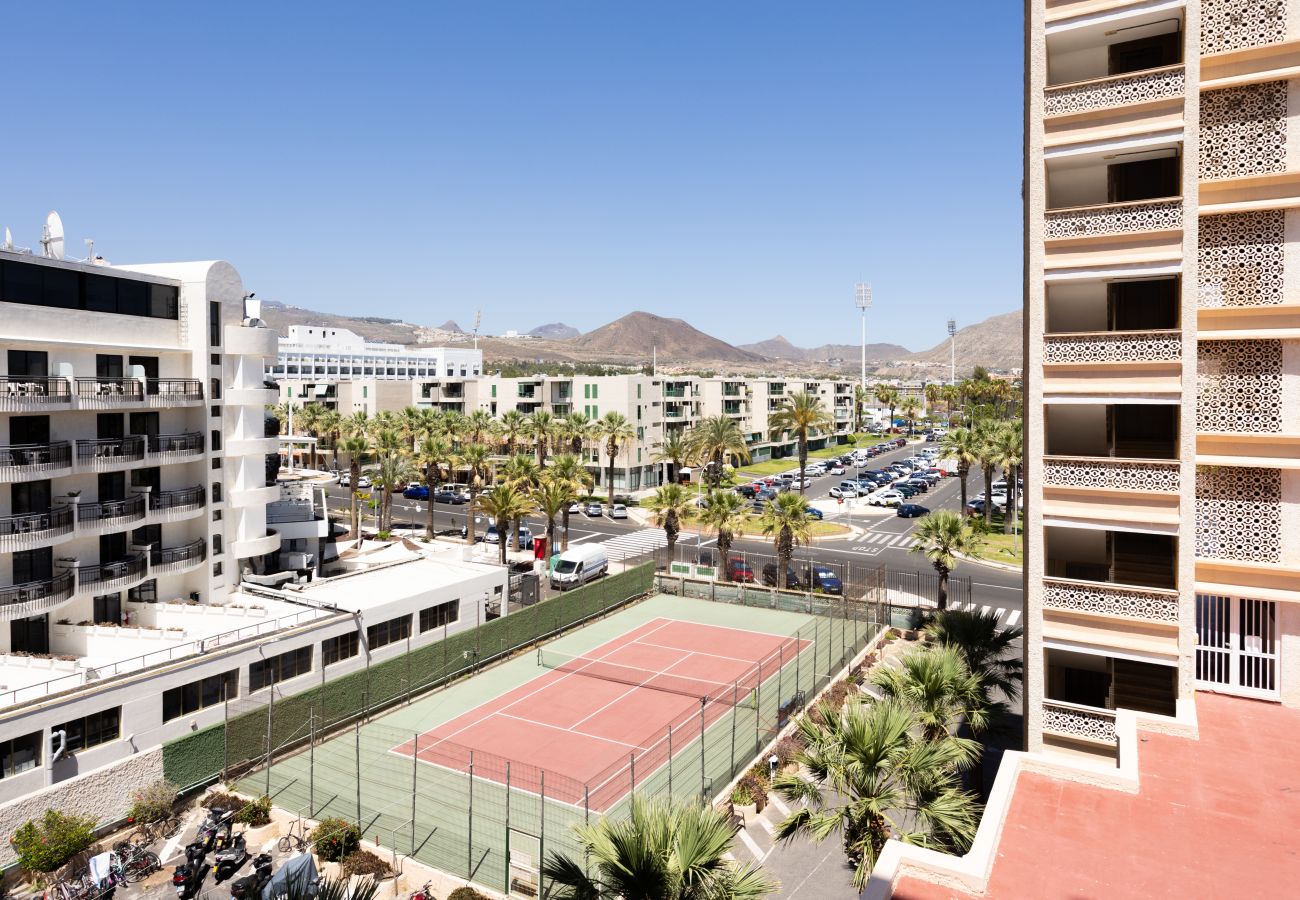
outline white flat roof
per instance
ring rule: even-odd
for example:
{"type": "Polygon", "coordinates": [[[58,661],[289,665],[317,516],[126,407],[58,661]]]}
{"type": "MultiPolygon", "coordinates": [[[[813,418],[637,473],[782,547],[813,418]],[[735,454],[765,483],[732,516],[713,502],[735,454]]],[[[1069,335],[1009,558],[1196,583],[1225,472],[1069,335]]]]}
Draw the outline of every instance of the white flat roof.
{"type": "Polygon", "coordinates": [[[464,561],[457,558],[417,558],[408,561],[393,563],[313,582],[298,593],[308,600],[332,605],[344,610],[357,612],[442,588],[452,587],[476,579],[496,574],[504,581],[507,571],[497,566],[464,561]]]}

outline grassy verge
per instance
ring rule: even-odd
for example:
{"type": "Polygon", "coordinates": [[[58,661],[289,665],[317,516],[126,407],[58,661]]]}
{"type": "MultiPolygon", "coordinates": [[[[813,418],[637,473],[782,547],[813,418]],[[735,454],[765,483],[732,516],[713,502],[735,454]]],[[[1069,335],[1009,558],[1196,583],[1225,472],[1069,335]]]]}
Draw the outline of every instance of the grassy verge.
{"type": "MultiPolygon", "coordinates": [[[[811,520],[809,532],[812,537],[820,537],[839,536],[849,533],[850,529],[846,525],[818,520],[811,520]]],[[[753,525],[745,528],[744,536],[751,537],[764,537],[762,530],[758,523],[758,518],[756,514],[753,518],[753,525]]],[[[694,521],[694,516],[685,519],[681,524],[682,530],[694,532],[700,530],[694,521]]]]}
{"type": "Polygon", "coordinates": [[[1021,529],[1021,534],[1003,534],[1004,515],[995,513],[993,517],[992,530],[981,537],[981,545],[973,555],[977,558],[1017,566],[1023,566],[1023,522],[1018,523],[1021,529]]]}

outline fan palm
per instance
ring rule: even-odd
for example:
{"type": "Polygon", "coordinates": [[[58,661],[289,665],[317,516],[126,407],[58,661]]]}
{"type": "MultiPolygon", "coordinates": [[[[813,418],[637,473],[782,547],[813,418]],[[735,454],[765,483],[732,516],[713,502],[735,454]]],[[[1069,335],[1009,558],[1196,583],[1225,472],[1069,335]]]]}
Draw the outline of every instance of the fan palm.
{"type": "Polygon", "coordinates": [[[662,441],[656,445],[658,449],[653,458],[654,462],[666,462],[672,465],[672,475],[664,481],[678,481],[678,474],[689,458],[691,453],[690,444],[681,430],[676,429],[667,433],[662,441]]]}
{"type": "Polygon", "coordinates": [[[891,385],[879,384],[874,387],[874,395],[877,402],[889,409],[889,417],[886,432],[892,433],[894,426],[894,413],[899,401],[899,391],[891,385]]]}
{"type": "Polygon", "coordinates": [[[370,448],[370,440],[362,434],[355,434],[344,439],[342,443],[342,448],[349,458],[350,529],[353,539],[360,540],[359,519],[359,510],[357,492],[357,484],[359,480],[364,457],[370,448]]]}
{"type": "Polygon", "coordinates": [[[597,422],[597,432],[604,443],[605,452],[608,459],[607,478],[608,502],[611,506],[614,501],[614,472],[616,459],[622,447],[635,436],[635,430],[624,415],[610,411],[597,422]]]}
{"type": "Polygon", "coordinates": [[[592,435],[594,422],[584,413],[575,411],[566,415],[561,422],[560,430],[568,444],[568,452],[580,457],[587,441],[592,435]]]}
{"type": "Polygon", "coordinates": [[[436,504],[434,494],[443,477],[443,467],[453,465],[452,447],[449,440],[440,436],[425,436],[418,445],[415,452],[416,464],[422,472],[428,492],[426,538],[431,541],[434,535],[435,527],[434,513],[436,504]]]}
{"type": "Polygon", "coordinates": [[[744,529],[750,520],[748,503],[743,497],[732,491],[712,490],[705,496],[699,519],[701,526],[716,533],[720,567],[724,580],[729,580],[727,561],[730,549],[735,537],[744,533],[744,529]]]}
{"type": "Polygon", "coordinates": [[[492,455],[490,448],[481,443],[468,443],[461,446],[458,456],[459,463],[468,470],[468,488],[470,499],[466,515],[466,541],[472,546],[476,541],[476,518],[477,502],[484,480],[488,477],[492,455]]]}
{"type": "Polygon", "coordinates": [[[780,888],[760,867],[737,864],[728,857],[737,828],[727,813],[699,804],[677,805],[663,798],[649,798],[639,794],[632,796],[627,817],[603,817],[590,824],[574,828],[582,856],[573,858],[554,853],[543,861],[540,873],[552,884],[547,896],[575,900],[759,900],[780,888]]]}
{"type": "Polygon", "coordinates": [[[689,514],[693,506],[692,494],[680,484],[668,484],[657,489],[655,493],[644,505],[653,512],[651,520],[655,526],[664,529],[667,539],[667,555],[670,566],[674,557],[675,546],[680,530],[681,520],[689,514]]]}
{"type": "MultiPolygon", "coordinates": [[[[542,471],[537,462],[529,455],[521,453],[508,458],[500,471],[506,482],[513,485],[520,491],[526,494],[532,491],[540,481],[542,471]]],[[[519,518],[511,522],[516,552],[522,548],[521,532],[522,522],[519,518]]]]}
{"type": "Polygon", "coordinates": [[[1003,469],[1007,482],[1007,513],[1004,517],[1004,533],[1011,534],[1015,524],[1018,508],[1018,490],[1019,468],[1023,461],[1023,434],[1020,419],[1002,423],[993,429],[990,437],[991,445],[992,462],[1003,469]]]}
{"type": "Polygon", "coordinates": [[[957,765],[963,769],[974,763],[981,751],[978,742],[953,736],[965,717],[973,733],[980,734],[987,728],[991,715],[980,680],[968,670],[959,651],[950,647],[936,646],[915,649],[903,655],[898,665],[879,666],[872,673],[871,680],[885,696],[894,698],[911,706],[915,710],[925,738],[930,741],[951,740],[964,752],[957,765]]]}
{"type": "Polygon", "coordinates": [[[555,474],[555,467],[546,470],[541,480],[532,490],[532,496],[539,510],[546,519],[547,553],[552,556],[556,551],[555,537],[557,517],[566,514],[570,506],[577,498],[575,483],[569,479],[555,474]]]}
{"type": "Polygon", "coordinates": [[[363,410],[358,410],[343,419],[342,428],[344,434],[349,436],[366,435],[370,434],[370,423],[368,414],[363,410]]]}
{"type": "Polygon", "coordinates": [[[869,399],[869,395],[865,388],[861,385],[854,386],[854,428],[855,434],[860,434],[863,430],[865,407],[869,399]]]}
{"type": "Polygon", "coordinates": [[[937,383],[931,382],[926,384],[923,389],[924,399],[930,415],[933,416],[934,410],[942,396],[942,387],[937,383]]]}
{"type": "Polygon", "coordinates": [[[479,498],[478,503],[483,512],[494,520],[498,536],[499,561],[503,566],[506,562],[507,542],[506,537],[509,523],[523,519],[535,509],[531,498],[513,484],[506,483],[496,486],[488,496],[479,498]]]}
{"type": "Polygon", "coordinates": [[[343,422],[342,416],[336,410],[324,409],[320,416],[317,426],[321,435],[328,441],[332,454],[332,468],[337,471],[338,467],[338,444],[343,422]]]}
{"type": "Polygon", "coordinates": [[[456,424],[458,425],[455,433],[464,441],[470,443],[485,443],[493,427],[493,420],[491,415],[487,410],[477,409],[462,417],[456,424]]]}
{"type": "Polygon", "coordinates": [[[935,614],[923,629],[937,644],[954,648],[960,653],[968,670],[979,678],[986,697],[997,691],[1012,701],[1018,696],[1023,682],[1023,662],[1014,646],[1024,635],[1020,627],[1000,628],[997,612],[977,610],[944,610],[935,614]]]}
{"type": "Polygon", "coordinates": [[[759,520],[763,533],[774,538],[777,560],[777,588],[786,589],[786,577],[790,566],[794,548],[808,543],[810,535],[810,521],[808,515],[808,503],[803,496],[785,491],[766,504],[759,520]]]}
{"type": "Polygon", "coordinates": [[[558,431],[558,423],[554,414],[546,410],[540,409],[527,416],[526,434],[533,441],[539,467],[544,465],[551,441],[558,431]]]}
{"type": "Polygon", "coordinates": [[[985,419],[977,422],[973,430],[977,460],[983,475],[985,500],[983,506],[983,517],[986,525],[991,525],[993,508],[992,499],[992,484],[995,476],[998,453],[998,426],[993,420],[985,419]]]}
{"type": "MultiPolygon", "coordinates": [[[[319,424],[324,408],[317,403],[307,403],[295,417],[295,422],[300,434],[316,439],[319,437],[319,424]]],[[[311,469],[316,469],[317,446],[315,441],[308,444],[309,462],[307,466],[311,469]]]]}
{"type": "Polygon", "coordinates": [[[854,868],[854,885],[863,890],[885,842],[892,837],[906,843],[959,853],[967,851],[978,827],[979,805],[973,795],[960,789],[957,774],[966,753],[961,745],[952,741],[927,741],[919,734],[917,714],[908,705],[890,698],[871,703],[854,696],[838,711],[826,705],[818,708],[820,715],[800,717],[797,728],[806,747],[794,755],[800,771],[778,775],[773,786],[794,810],[777,826],[776,837],[785,840],[804,834],[819,842],[834,833],[840,833],[848,861],[854,868]]]}
{"type": "Polygon", "coordinates": [[[921,401],[913,396],[909,396],[901,400],[900,409],[904,417],[908,422],[909,436],[915,436],[915,423],[923,407],[921,401]]]}
{"type": "Polygon", "coordinates": [[[373,483],[380,493],[379,508],[379,523],[381,532],[390,532],[392,528],[392,495],[399,487],[417,476],[408,456],[402,453],[383,454],[379,457],[373,483]]]}
{"type": "Polygon", "coordinates": [[[940,446],[942,456],[955,458],[957,463],[957,474],[959,482],[961,510],[965,511],[968,500],[968,480],[971,466],[979,459],[979,444],[976,434],[969,428],[960,427],[953,429],[943,436],[940,446]]]}
{"type": "Polygon", "coordinates": [[[921,518],[914,532],[914,543],[909,551],[923,555],[930,561],[938,576],[937,606],[941,611],[947,608],[949,576],[956,563],[956,554],[969,554],[977,548],[979,539],[961,515],[949,510],[938,510],[921,518]]]}
{"type": "Polygon", "coordinates": [[[730,457],[739,462],[749,462],[750,455],[744,434],[735,420],[724,415],[701,418],[688,433],[686,438],[690,457],[706,466],[705,477],[710,487],[717,487],[721,480],[724,465],[730,457]]]}
{"type": "MultiPolygon", "coordinates": [[[[553,477],[565,479],[572,483],[575,498],[588,494],[593,486],[593,479],[577,454],[561,454],[551,458],[551,464],[547,471],[553,477]]],[[[562,510],[562,550],[568,548],[569,538],[570,510],[571,503],[562,510]]]]}
{"type": "Polygon", "coordinates": [[[804,492],[809,437],[810,433],[833,429],[834,421],[819,396],[803,390],[788,397],[782,407],[769,417],[769,428],[795,434],[798,444],[798,454],[800,478],[800,494],[804,492]]]}
{"type": "Polygon", "coordinates": [[[525,433],[527,425],[527,415],[514,408],[503,413],[497,424],[497,433],[504,445],[503,451],[506,456],[514,455],[519,438],[525,433]]]}

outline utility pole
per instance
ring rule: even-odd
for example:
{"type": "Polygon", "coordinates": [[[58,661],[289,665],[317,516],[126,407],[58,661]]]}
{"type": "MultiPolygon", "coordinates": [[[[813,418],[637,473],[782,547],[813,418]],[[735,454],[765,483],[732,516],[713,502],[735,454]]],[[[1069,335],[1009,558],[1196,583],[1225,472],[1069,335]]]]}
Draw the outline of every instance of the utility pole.
{"type": "Polygon", "coordinates": [[[955,385],[955,345],[956,323],[955,319],[950,318],[947,323],[947,328],[950,341],[950,385],[955,385]]]}
{"type": "Polygon", "coordinates": [[[860,311],[861,317],[861,359],[860,386],[865,392],[866,388],[866,311],[872,304],[872,286],[868,283],[859,282],[855,286],[855,304],[860,311]]]}

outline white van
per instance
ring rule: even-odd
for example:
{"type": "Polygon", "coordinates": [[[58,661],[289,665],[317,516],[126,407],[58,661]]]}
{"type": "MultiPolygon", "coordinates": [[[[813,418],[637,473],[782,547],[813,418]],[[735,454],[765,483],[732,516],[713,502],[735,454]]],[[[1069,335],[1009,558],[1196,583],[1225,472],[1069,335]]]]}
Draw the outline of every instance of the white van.
{"type": "Polygon", "coordinates": [[[596,543],[591,545],[572,546],[560,554],[551,573],[550,580],[552,588],[561,590],[582,585],[606,573],[608,569],[608,560],[602,547],[596,543]]]}

